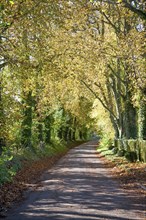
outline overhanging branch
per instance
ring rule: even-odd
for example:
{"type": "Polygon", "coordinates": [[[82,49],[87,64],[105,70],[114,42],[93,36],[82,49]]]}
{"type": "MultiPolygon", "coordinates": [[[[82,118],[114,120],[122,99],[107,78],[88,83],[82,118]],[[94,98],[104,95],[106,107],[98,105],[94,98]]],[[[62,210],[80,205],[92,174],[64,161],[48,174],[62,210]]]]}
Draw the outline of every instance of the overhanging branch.
{"type": "Polygon", "coordinates": [[[99,100],[102,105],[112,116],[116,121],[118,120],[114,113],[109,109],[111,108],[108,108],[108,107],[103,101],[90,87],[84,80],[80,79],[80,80],[86,87],[95,97],[96,98],[99,100]]]}

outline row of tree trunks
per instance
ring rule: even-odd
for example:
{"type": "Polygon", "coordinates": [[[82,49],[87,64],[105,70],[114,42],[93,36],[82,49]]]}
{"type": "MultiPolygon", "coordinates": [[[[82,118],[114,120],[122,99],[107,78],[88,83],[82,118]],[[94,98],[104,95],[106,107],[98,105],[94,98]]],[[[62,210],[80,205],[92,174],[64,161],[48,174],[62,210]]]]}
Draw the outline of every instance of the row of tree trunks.
{"type": "Polygon", "coordinates": [[[58,137],[63,140],[68,141],[75,141],[76,139],[85,140],[87,139],[87,129],[83,128],[85,127],[79,126],[78,127],[77,122],[76,118],[74,118],[70,116],[69,122],[68,120],[65,126],[61,126],[59,130],[58,131],[58,137]]]}

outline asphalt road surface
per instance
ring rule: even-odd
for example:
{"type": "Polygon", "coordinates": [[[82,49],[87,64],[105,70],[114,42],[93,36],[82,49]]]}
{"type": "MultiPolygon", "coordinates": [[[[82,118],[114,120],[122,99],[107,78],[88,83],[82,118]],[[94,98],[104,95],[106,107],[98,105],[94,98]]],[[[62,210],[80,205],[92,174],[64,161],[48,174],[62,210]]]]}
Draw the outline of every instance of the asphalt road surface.
{"type": "Polygon", "coordinates": [[[132,195],[128,195],[121,189],[119,185],[110,175],[110,168],[105,168],[101,159],[96,155],[96,141],[92,141],[81,145],[69,151],[66,156],[59,160],[58,163],[42,175],[41,184],[33,190],[26,194],[26,198],[20,203],[16,205],[9,212],[6,220],[29,220],[33,219],[38,220],[86,220],[86,219],[90,220],[142,220],[146,219],[144,213],[144,206],[138,204],[132,199],[132,195]]]}

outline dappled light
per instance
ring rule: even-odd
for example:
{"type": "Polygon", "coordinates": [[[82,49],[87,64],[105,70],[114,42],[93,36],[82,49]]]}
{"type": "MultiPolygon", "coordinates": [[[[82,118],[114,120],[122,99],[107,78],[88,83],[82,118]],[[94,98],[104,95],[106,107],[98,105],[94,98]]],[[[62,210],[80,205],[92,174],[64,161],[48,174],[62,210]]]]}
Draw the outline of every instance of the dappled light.
{"type": "Polygon", "coordinates": [[[133,220],[137,218],[134,212],[141,212],[143,206],[136,205],[134,201],[126,206],[124,203],[125,195],[116,183],[111,180],[111,165],[115,166],[115,178],[124,186],[134,190],[126,199],[132,200],[132,194],[139,195],[138,199],[142,201],[146,190],[146,85],[146,5],[145,0],[6,0],[0,0],[0,217],[6,217],[7,210],[11,207],[12,203],[20,198],[26,188],[37,189],[28,203],[23,210],[19,210],[18,219],[52,219],[126,219],[133,220]],[[55,166],[43,175],[46,176],[41,186],[35,182],[39,181],[40,176],[70,150],[79,144],[84,144],[74,149],[55,166]],[[130,213],[128,219],[126,213],[130,213]],[[103,163],[107,158],[108,162],[103,163]]]}
{"type": "Polygon", "coordinates": [[[8,219],[37,219],[35,220],[44,219],[60,220],[67,219],[100,219],[131,220],[139,220],[138,213],[143,212],[145,206],[132,201],[133,195],[126,195],[119,187],[118,183],[112,180],[111,176],[109,174],[110,168],[106,169],[105,170],[104,163],[97,158],[96,153],[96,146],[94,142],[90,142],[89,144],[83,144],[73,149],[65,156],[50,170],[43,174],[41,185],[35,191],[30,193],[24,202],[17,207],[8,219]]]}

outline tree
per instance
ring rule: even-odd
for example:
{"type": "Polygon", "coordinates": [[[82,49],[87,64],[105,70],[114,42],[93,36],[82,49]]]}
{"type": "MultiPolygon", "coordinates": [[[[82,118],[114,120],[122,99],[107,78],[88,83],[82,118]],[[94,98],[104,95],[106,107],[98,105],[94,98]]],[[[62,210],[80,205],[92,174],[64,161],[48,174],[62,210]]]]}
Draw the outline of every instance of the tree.
{"type": "MultiPolygon", "coordinates": [[[[6,143],[16,141],[10,141],[10,137],[14,136],[14,130],[18,129],[18,146],[20,143],[20,132],[22,146],[39,146],[40,142],[50,143],[53,138],[57,138],[57,134],[62,139],[66,140],[85,137],[88,130],[96,130],[97,121],[103,129],[102,117],[96,119],[90,115],[93,111],[95,100],[98,100],[97,111],[108,117],[107,122],[114,128],[116,138],[143,138],[145,125],[145,61],[145,20],[124,6],[124,1],[109,1],[86,1],[45,1],[31,0],[18,2],[14,1],[5,1],[3,0],[1,4],[1,26],[0,33],[1,39],[0,44],[2,53],[0,59],[1,73],[0,97],[1,113],[0,117],[3,128],[3,134],[1,133],[0,141],[6,139],[6,143]],[[11,100],[13,103],[12,109],[7,108],[11,100]],[[18,123],[13,123],[8,117],[12,118],[18,123]],[[14,92],[13,87],[14,79],[16,83],[14,92]]],[[[125,1],[137,10],[143,10],[144,4],[140,4],[135,1],[135,5],[129,1],[125,1]]]]}
{"type": "MultiPolygon", "coordinates": [[[[145,5],[145,1],[143,0],[140,1],[136,0],[117,0],[113,1],[107,0],[103,0],[102,3],[105,4],[103,3],[108,3],[110,5],[116,4],[114,5],[120,5],[125,8],[129,10],[140,17],[141,18],[145,20],[146,20],[145,5]]],[[[97,4],[99,4],[97,3],[102,1],[97,0],[90,0],[90,2],[96,5],[97,4]]]]}

